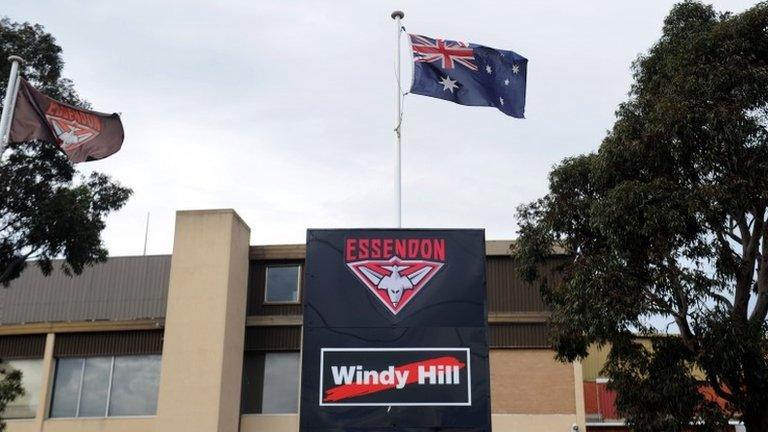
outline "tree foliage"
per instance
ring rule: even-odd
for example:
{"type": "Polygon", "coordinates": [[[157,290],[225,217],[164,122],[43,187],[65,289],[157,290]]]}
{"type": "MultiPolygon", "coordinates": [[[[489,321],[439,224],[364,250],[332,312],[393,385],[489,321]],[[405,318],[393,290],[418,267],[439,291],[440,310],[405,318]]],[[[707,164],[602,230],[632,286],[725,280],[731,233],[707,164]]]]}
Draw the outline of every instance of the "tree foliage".
{"type": "MultiPolygon", "coordinates": [[[[0,159],[0,284],[6,286],[25,269],[28,260],[33,258],[46,276],[52,271],[52,258],[63,257],[62,270],[67,274],[79,274],[87,265],[106,260],[107,254],[100,237],[107,215],[123,206],[132,192],[103,174],[93,173],[86,177],[82,175],[71,165],[63,152],[53,143],[34,141],[10,145],[0,159]]],[[[9,55],[16,54],[26,59],[21,73],[28,81],[47,94],[76,106],[89,107],[75,91],[71,81],[61,77],[63,65],[61,50],[54,38],[39,25],[15,23],[4,17],[0,22],[0,90],[4,95],[10,68],[9,55]]]]}
{"type": "MultiPolygon", "coordinates": [[[[0,363],[0,413],[3,413],[9,403],[14,401],[16,398],[25,394],[22,384],[22,375],[20,371],[9,368],[7,364],[3,363],[0,363]]],[[[0,420],[0,432],[2,432],[6,430],[5,424],[0,420]]]]}
{"type": "Polygon", "coordinates": [[[560,359],[573,360],[586,356],[590,344],[611,345],[606,371],[612,376],[612,387],[618,390],[617,406],[636,431],[679,431],[695,420],[716,431],[729,416],[741,416],[750,432],[768,430],[768,219],[768,4],[762,2],[739,14],[717,13],[712,7],[691,1],[674,6],[664,23],[662,38],[633,64],[634,80],[629,99],[618,108],[616,122],[596,152],[563,160],[549,175],[549,194],[518,209],[520,233],[517,256],[529,281],[538,278],[536,267],[555,246],[565,247],[574,258],[561,268],[565,281],[557,285],[541,280],[543,295],[552,309],[553,341],[560,359]],[[660,336],[649,321],[659,316],[674,324],[679,337],[660,336]],[[701,393],[700,375],[727,404],[718,406],[701,393]],[[645,350],[634,340],[637,332],[655,336],[652,350],[645,350]]]}

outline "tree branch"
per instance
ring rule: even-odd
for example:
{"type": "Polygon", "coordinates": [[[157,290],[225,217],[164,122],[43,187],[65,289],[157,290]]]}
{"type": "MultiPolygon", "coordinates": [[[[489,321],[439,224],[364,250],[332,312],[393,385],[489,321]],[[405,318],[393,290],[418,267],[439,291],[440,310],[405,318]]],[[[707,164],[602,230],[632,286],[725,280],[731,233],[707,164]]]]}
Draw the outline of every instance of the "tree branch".
{"type": "Polygon", "coordinates": [[[747,319],[747,314],[749,299],[751,295],[751,291],[756,262],[756,256],[761,239],[763,235],[765,208],[764,206],[756,211],[751,223],[748,225],[744,218],[739,222],[743,226],[741,230],[742,237],[748,242],[743,251],[741,268],[739,273],[736,278],[733,315],[747,319]],[[752,231],[749,230],[749,226],[752,225],[752,231]]]}
{"type": "Polygon", "coordinates": [[[9,264],[7,265],[0,276],[0,284],[4,283],[5,280],[9,278],[12,273],[18,266],[23,264],[33,253],[37,251],[37,248],[31,250],[26,254],[20,255],[14,260],[9,264]]]}
{"type": "Polygon", "coordinates": [[[736,223],[739,228],[743,241],[741,242],[744,246],[744,242],[749,243],[750,239],[750,233],[749,224],[747,223],[746,216],[744,212],[740,212],[740,216],[734,219],[736,223]]]}
{"type": "Polygon", "coordinates": [[[740,256],[735,252],[726,238],[724,234],[727,234],[727,231],[721,230],[708,225],[708,228],[714,233],[716,238],[722,249],[728,252],[736,258],[740,258],[740,256]]]}
{"type": "Polygon", "coordinates": [[[675,299],[677,300],[678,310],[674,316],[684,342],[691,352],[694,353],[698,352],[699,344],[697,338],[691,329],[688,321],[689,303],[681,284],[679,276],[680,270],[674,257],[670,254],[667,258],[671,280],[670,283],[675,299]]]}
{"type": "Polygon", "coordinates": [[[764,230],[762,238],[762,243],[761,247],[762,253],[758,265],[757,292],[757,299],[755,307],[750,317],[750,321],[755,322],[760,322],[765,320],[768,315],[768,230],[764,230]]]}
{"type": "Polygon", "coordinates": [[[669,314],[676,318],[680,315],[678,312],[672,308],[670,306],[665,299],[652,292],[649,288],[645,288],[644,293],[648,299],[650,301],[657,306],[660,310],[669,314]]]}
{"type": "Polygon", "coordinates": [[[733,310],[733,305],[729,299],[722,295],[718,293],[713,292],[709,292],[710,296],[714,298],[714,299],[727,305],[729,309],[733,310]]]}

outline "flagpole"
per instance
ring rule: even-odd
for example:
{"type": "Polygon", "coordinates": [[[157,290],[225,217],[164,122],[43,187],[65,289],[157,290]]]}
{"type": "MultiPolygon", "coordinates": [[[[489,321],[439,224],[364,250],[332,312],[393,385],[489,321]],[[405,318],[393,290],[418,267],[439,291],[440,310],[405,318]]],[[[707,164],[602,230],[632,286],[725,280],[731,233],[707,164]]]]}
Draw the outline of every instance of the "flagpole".
{"type": "Polygon", "coordinates": [[[143,249],[143,256],[146,256],[147,247],[148,233],[149,222],[150,216],[150,212],[147,212],[146,222],[145,229],[144,248],[143,249]]]}
{"type": "Polygon", "coordinates": [[[401,19],[404,18],[404,13],[400,10],[392,12],[391,17],[396,21],[396,77],[397,81],[396,92],[396,125],[395,129],[396,139],[395,183],[396,218],[397,222],[397,228],[402,228],[402,210],[401,187],[401,137],[402,115],[402,102],[401,77],[401,55],[400,51],[401,47],[401,19]]]}
{"type": "Polygon", "coordinates": [[[18,56],[12,55],[7,58],[11,63],[11,69],[8,81],[5,97],[3,103],[3,111],[0,120],[0,155],[1,157],[8,143],[11,123],[12,118],[19,87],[20,81],[19,71],[21,62],[23,64],[23,59],[18,56]]]}

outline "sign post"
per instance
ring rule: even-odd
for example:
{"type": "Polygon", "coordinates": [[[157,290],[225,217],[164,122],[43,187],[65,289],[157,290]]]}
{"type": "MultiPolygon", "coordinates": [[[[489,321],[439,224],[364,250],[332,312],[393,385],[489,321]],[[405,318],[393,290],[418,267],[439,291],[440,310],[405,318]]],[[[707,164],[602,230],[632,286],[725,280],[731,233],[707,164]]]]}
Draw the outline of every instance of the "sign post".
{"type": "Polygon", "coordinates": [[[490,394],[485,278],[485,246],[483,230],[455,230],[354,229],[350,230],[309,230],[307,242],[300,426],[300,432],[385,430],[432,431],[446,430],[491,431],[490,394]]]}

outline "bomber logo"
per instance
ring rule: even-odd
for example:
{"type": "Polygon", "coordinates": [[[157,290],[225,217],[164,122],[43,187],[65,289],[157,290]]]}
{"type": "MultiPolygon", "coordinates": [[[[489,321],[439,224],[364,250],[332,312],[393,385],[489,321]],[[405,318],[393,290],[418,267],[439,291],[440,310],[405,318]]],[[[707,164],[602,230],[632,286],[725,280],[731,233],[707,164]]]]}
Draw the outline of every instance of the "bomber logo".
{"type": "Polygon", "coordinates": [[[351,238],[346,240],[345,247],[346,264],[357,277],[387,308],[394,315],[401,311],[424,287],[444,265],[445,257],[445,239],[363,239],[351,238]]]}
{"type": "Polygon", "coordinates": [[[65,151],[69,151],[79,147],[99,135],[101,128],[101,121],[97,116],[67,107],[61,104],[52,101],[47,109],[45,116],[54,131],[61,146],[65,151]]]}

